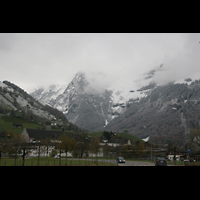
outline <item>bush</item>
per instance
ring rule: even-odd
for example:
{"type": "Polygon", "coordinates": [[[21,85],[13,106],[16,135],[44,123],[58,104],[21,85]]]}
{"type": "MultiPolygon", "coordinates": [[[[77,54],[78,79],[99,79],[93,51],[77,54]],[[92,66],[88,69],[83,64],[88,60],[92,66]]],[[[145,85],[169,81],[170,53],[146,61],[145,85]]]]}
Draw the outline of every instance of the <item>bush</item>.
{"type": "Polygon", "coordinates": [[[80,154],[78,150],[74,150],[72,153],[72,156],[76,158],[77,158],[81,155],[80,154]]]}
{"type": "MultiPolygon", "coordinates": [[[[190,162],[190,166],[200,166],[200,162],[192,162],[191,164],[190,162]]],[[[187,167],[189,164],[188,162],[186,165],[187,167]]]]}

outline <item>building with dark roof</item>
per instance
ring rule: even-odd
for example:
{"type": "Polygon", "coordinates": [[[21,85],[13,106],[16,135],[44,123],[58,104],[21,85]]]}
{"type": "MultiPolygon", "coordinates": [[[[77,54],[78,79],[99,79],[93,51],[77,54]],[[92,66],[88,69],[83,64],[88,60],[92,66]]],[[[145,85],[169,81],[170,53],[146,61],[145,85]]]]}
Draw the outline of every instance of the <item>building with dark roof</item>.
{"type": "Polygon", "coordinates": [[[44,130],[30,129],[24,128],[23,132],[22,133],[22,134],[25,138],[27,143],[38,142],[43,139],[46,139],[47,138],[55,142],[59,142],[58,139],[60,136],[64,134],[64,135],[68,135],[70,137],[75,137],[75,135],[73,133],[60,131],[44,130]]]}
{"type": "MultiPolygon", "coordinates": [[[[34,148],[30,151],[29,156],[37,156],[39,151],[40,151],[40,156],[44,156],[48,155],[49,156],[51,154],[52,150],[55,150],[56,143],[60,143],[59,137],[64,134],[65,135],[69,136],[70,138],[74,138],[73,137],[77,139],[78,136],[77,135],[70,132],[57,131],[47,130],[41,130],[24,128],[22,134],[24,136],[27,143],[32,143],[34,144],[34,148]],[[49,139],[50,143],[49,142],[49,147],[48,152],[45,152],[45,146],[44,141],[41,141],[45,139],[49,139]]],[[[68,157],[72,156],[72,154],[68,152],[68,157]]],[[[60,155],[65,156],[65,152],[60,155]]]]}

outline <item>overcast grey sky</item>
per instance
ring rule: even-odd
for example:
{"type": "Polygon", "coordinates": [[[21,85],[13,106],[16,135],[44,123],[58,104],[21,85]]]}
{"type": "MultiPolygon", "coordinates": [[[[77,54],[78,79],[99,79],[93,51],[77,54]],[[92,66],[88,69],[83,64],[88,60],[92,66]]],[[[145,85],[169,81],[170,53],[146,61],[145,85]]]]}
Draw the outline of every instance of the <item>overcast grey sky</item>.
{"type": "Polygon", "coordinates": [[[164,63],[164,69],[165,73],[161,72],[157,73],[154,80],[162,84],[175,79],[195,76],[200,80],[200,34],[172,33],[158,34],[148,33],[57,33],[0,33],[0,81],[7,80],[16,84],[20,87],[27,91],[40,85],[45,86],[52,84],[68,84],[73,78],[77,72],[82,71],[90,74],[89,76],[95,78],[100,85],[107,85],[111,84],[116,85],[131,79],[136,79],[142,74],[164,63]]]}

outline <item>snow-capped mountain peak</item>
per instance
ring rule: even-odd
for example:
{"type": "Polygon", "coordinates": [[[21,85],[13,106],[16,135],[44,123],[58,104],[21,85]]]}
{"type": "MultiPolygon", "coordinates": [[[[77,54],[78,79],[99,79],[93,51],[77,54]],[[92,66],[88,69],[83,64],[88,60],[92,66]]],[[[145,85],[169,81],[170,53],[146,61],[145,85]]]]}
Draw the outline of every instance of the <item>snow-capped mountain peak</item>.
{"type": "Polygon", "coordinates": [[[88,84],[88,83],[85,78],[85,74],[80,72],[76,74],[74,78],[68,85],[64,92],[64,94],[68,94],[70,92],[75,91],[80,93],[84,93],[84,89],[88,84]]]}
{"type": "Polygon", "coordinates": [[[61,85],[51,85],[48,87],[39,87],[32,92],[31,95],[32,96],[41,103],[45,105],[46,104],[50,104],[50,102],[56,99],[58,95],[62,94],[64,91],[66,87],[67,86],[61,85]]]}
{"type": "Polygon", "coordinates": [[[141,101],[140,99],[147,96],[157,87],[154,81],[154,76],[158,73],[163,72],[163,65],[160,66],[146,73],[141,75],[137,80],[128,80],[120,85],[120,88],[107,87],[103,88],[106,85],[101,82],[105,81],[100,78],[93,75],[88,75],[82,72],[77,73],[71,82],[66,86],[60,86],[52,85],[46,90],[41,88],[37,90],[33,93],[31,95],[39,101],[44,104],[48,104],[64,113],[69,121],[81,127],[92,131],[101,129],[107,125],[112,120],[126,111],[130,104],[141,101]]]}
{"type": "Polygon", "coordinates": [[[48,104],[53,107],[56,108],[64,113],[69,121],[76,124],[80,127],[90,130],[99,130],[106,126],[109,122],[124,112],[125,112],[127,106],[134,101],[138,101],[141,98],[147,95],[147,94],[152,88],[147,87],[140,90],[142,86],[148,86],[152,80],[153,74],[156,71],[152,72],[151,71],[152,77],[147,79],[146,76],[142,76],[139,81],[130,80],[125,83],[118,89],[109,87],[105,88],[100,84],[103,82],[100,78],[93,75],[87,75],[82,72],[77,73],[71,82],[66,86],[52,85],[45,89],[43,88],[39,88],[30,94],[37,100],[44,104],[48,104]]]}

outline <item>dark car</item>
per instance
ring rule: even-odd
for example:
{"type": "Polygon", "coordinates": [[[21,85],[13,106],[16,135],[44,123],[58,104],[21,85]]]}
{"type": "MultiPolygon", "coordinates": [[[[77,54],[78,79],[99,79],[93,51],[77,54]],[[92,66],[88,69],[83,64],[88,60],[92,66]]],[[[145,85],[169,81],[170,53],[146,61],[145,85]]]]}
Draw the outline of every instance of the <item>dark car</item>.
{"type": "Polygon", "coordinates": [[[167,166],[167,163],[165,158],[163,157],[157,157],[155,161],[155,166],[167,166]]]}
{"type": "Polygon", "coordinates": [[[118,157],[117,160],[118,163],[125,163],[125,159],[122,157],[118,157]]]}

